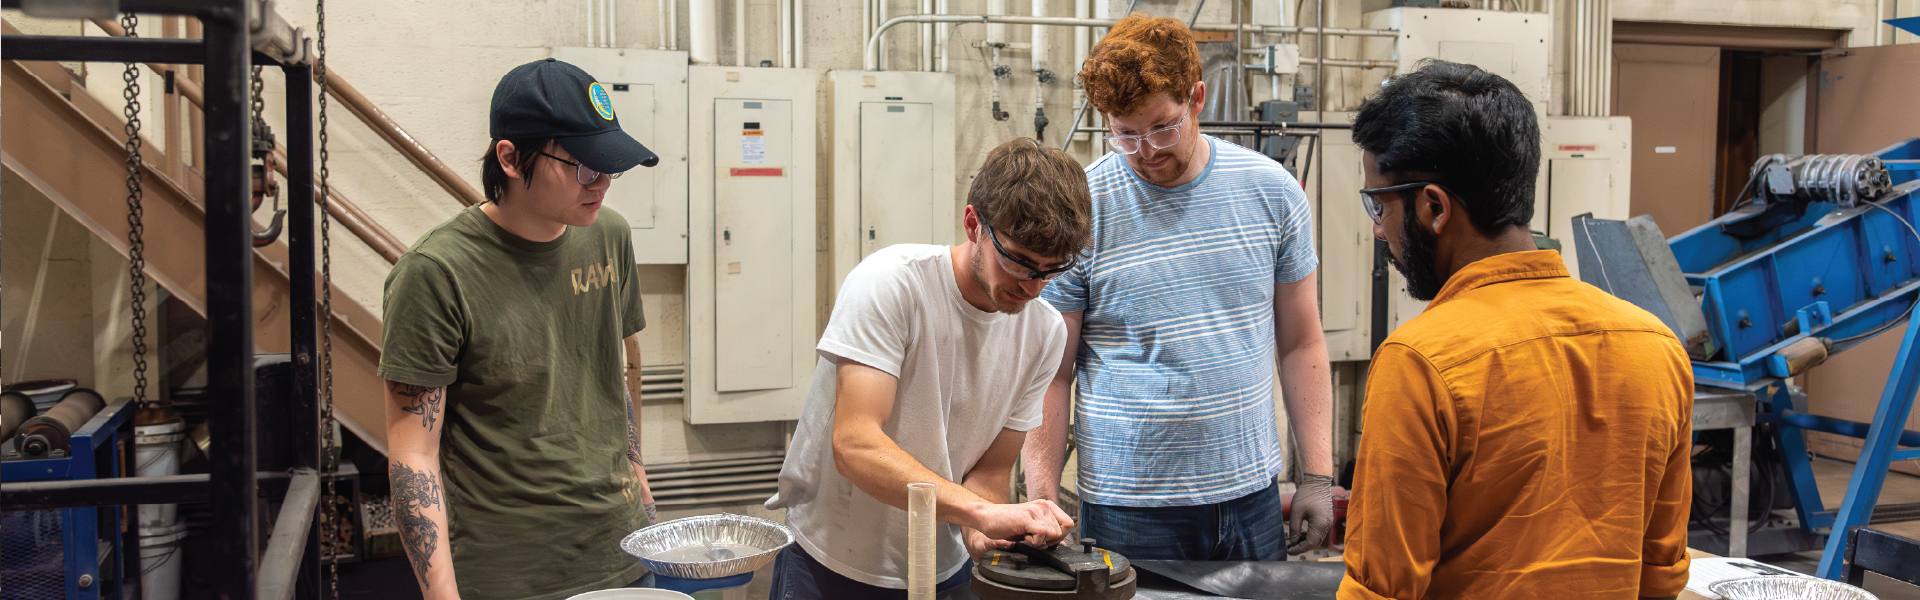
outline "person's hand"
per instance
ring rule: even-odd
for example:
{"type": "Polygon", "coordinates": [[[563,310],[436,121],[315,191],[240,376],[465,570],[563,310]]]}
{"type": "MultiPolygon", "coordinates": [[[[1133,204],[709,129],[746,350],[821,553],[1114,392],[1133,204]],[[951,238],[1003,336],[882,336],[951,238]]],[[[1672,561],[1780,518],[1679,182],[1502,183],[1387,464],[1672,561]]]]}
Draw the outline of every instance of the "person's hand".
{"type": "Polygon", "coordinates": [[[1006,540],[997,540],[989,538],[975,529],[963,527],[963,540],[967,551],[971,558],[977,561],[987,552],[993,550],[1007,550],[1011,548],[1014,542],[1006,540]]]}
{"type": "Polygon", "coordinates": [[[973,518],[972,528],[992,540],[1010,540],[1024,538],[1031,545],[1043,548],[1051,546],[1063,539],[1068,529],[1074,525],[1073,520],[1053,502],[1046,500],[1033,500],[1017,504],[987,504],[977,510],[973,518]]]}
{"type": "Polygon", "coordinates": [[[1289,535],[1288,553],[1298,555],[1313,550],[1323,548],[1334,523],[1334,513],[1332,503],[1332,491],[1335,481],[1330,475],[1303,474],[1292,500],[1288,531],[1289,535]]]}

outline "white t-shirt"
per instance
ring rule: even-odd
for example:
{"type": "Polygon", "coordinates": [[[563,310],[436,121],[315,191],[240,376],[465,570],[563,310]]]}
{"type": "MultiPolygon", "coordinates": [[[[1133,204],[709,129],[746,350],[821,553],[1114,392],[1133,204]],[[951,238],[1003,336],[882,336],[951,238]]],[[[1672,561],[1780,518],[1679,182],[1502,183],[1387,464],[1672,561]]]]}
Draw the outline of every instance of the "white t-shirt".
{"type": "MultiPolygon", "coordinates": [[[[836,397],[836,360],[851,360],[892,374],[899,379],[894,410],[882,429],[891,440],[942,479],[956,483],[965,478],[1003,429],[1027,431],[1041,424],[1043,396],[1064,348],[1067,333],[1060,313],[1045,302],[1032,301],[1018,314],[982,312],[965,301],[959,291],[948,246],[907,244],[885,248],[864,259],[847,277],[817,351],[821,354],[807,401],[778,480],[778,492],[765,505],[770,509],[788,508],[787,523],[806,553],[841,575],[878,587],[906,588],[906,512],[872,498],[839,473],[833,458],[832,437],[836,397]]],[[[940,523],[936,574],[941,581],[959,571],[967,558],[959,527],[940,523]]]]}

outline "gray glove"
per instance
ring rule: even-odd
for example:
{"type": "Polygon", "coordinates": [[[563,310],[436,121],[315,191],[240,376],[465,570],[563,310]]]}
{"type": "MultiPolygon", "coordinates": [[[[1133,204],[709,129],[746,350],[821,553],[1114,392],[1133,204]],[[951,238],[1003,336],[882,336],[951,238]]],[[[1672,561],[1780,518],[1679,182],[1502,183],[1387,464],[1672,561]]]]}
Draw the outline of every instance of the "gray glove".
{"type": "Polygon", "coordinates": [[[649,502],[644,504],[644,508],[648,521],[648,525],[658,524],[658,512],[656,503],[649,502]]]}
{"type": "Polygon", "coordinates": [[[1293,497],[1288,531],[1289,535],[1288,553],[1298,555],[1313,550],[1323,548],[1334,523],[1334,513],[1331,494],[1335,481],[1333,477],[1325,475],[1303,474],[1293,497]]]}

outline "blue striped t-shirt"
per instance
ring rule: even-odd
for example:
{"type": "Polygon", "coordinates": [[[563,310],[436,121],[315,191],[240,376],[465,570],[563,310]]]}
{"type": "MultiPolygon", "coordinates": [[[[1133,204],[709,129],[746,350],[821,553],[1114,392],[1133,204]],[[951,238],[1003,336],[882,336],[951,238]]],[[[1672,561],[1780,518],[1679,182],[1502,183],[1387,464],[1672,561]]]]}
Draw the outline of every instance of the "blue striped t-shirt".
{"type": "Polygon", "coordinates": [[[1262,154],[1207,136],[1213,153],[1205,170],[1195,181],[1170,189],[1139,180],[1121,154],[1108,154],[1086,169],[1094,204],[1092,255],[1055,280],[1042,296],[1062,313],[1084,311],[1079,350],[1075,436],[1078,446],[1078,491],[1085,501],[1103,505],[1145,507],[1209,504],[1242,497],[1271,483],[1284,467],[1274,413],[1275,357],[1274,284],[1301,280],[1316,269],[1310,209],[1299,183],[1279,165],[1262,154]]]}

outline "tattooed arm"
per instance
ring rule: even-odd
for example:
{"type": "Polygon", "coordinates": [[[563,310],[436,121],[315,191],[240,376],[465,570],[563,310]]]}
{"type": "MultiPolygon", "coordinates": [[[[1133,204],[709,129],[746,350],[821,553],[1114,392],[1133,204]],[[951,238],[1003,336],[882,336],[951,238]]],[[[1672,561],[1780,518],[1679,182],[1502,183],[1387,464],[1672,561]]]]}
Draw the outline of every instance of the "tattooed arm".
{"type": "Polygon", "coordinates": [[[627,458],[632,463],[640,492],[650,525],[657,522],[657,512],[654,499],[647,481],[639,432],[639,423],[641,391],[641,354],[638,333],[625,339],[624,344],[626,358],[625,375],[626,406],[628,419],[627,438],[627,458]]]}
{"type": "Polygon", "coordinates": [[[428,600],[458,599],[459,595],[451,560],[447,512],[438,453],[444,421],[445,388],[434,388],[386,381],[386,416],[394,515],[404,549],[412,565],[423,595],[428,600]]]}

